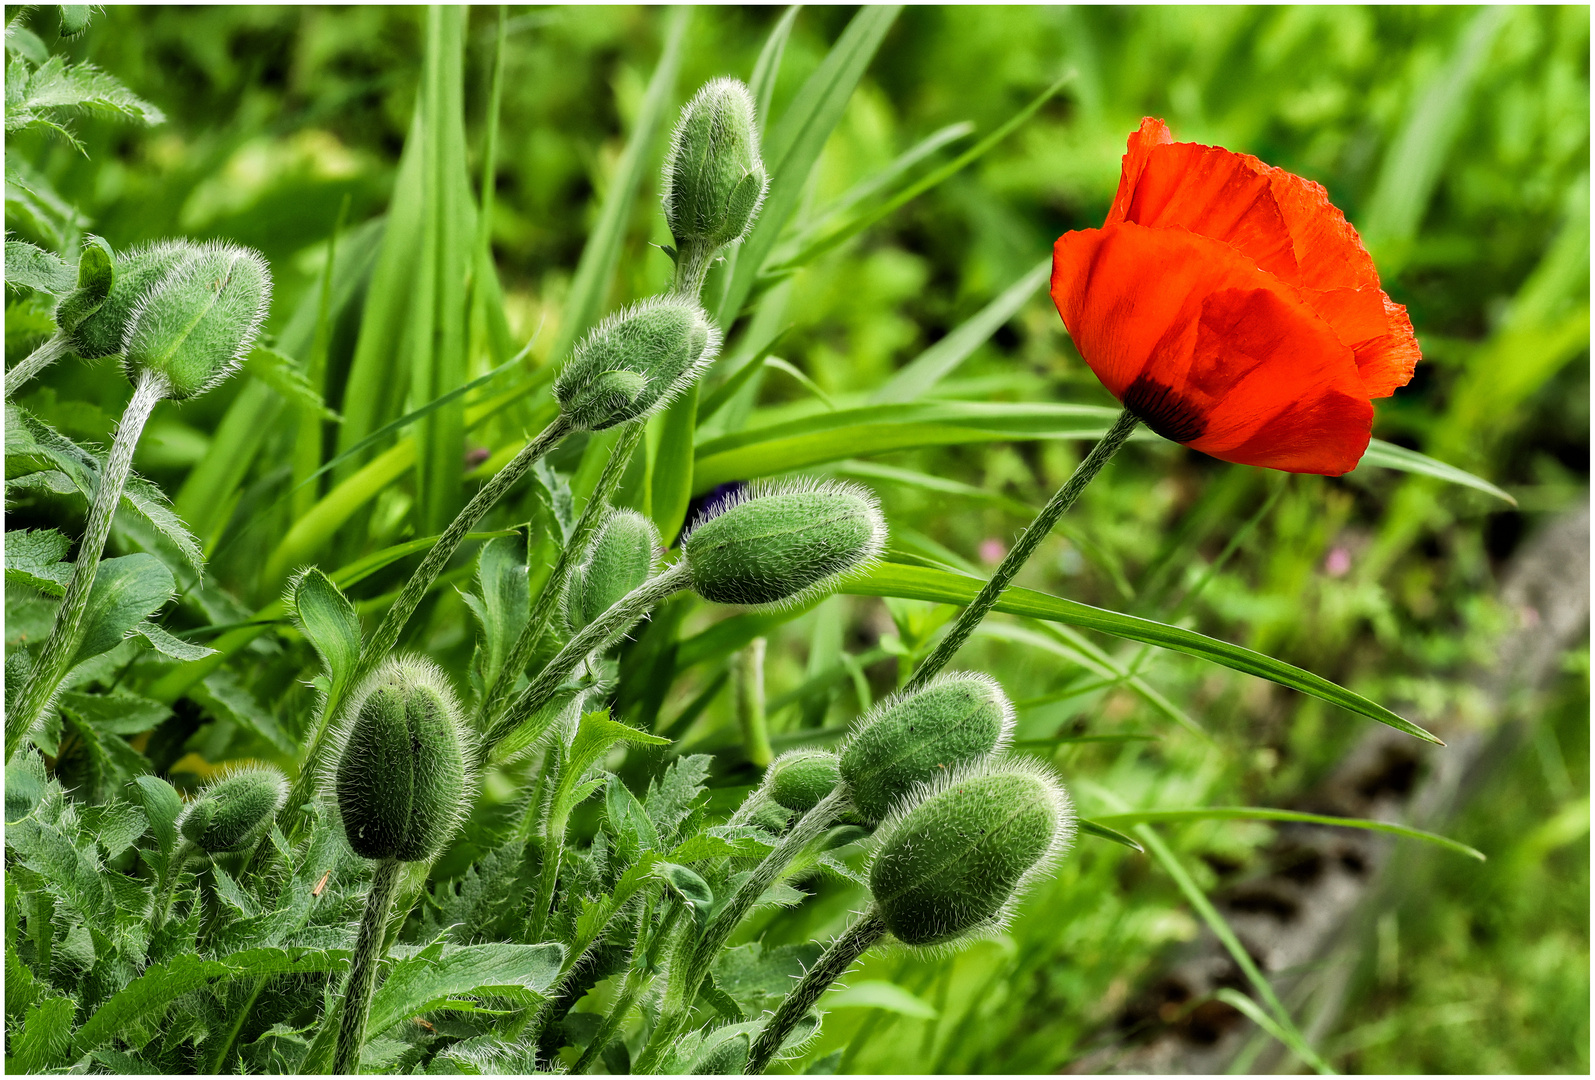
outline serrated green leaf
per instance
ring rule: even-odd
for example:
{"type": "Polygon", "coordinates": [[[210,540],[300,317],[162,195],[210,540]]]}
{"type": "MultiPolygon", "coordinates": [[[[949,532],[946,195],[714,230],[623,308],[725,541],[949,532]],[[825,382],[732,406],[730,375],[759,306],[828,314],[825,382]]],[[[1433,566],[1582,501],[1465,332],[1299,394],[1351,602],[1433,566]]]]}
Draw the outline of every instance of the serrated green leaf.
{"type": "Polygon", "coordinates": [[[5,279],[8,285],[26,287],[57,296],[64,296],[75,288],[76,275],[67,262],[58,255],[21,240],[6,240],[4,247],[5,279]]]}
{"type": "Polygon", "coordinates": [[[100,694],[88,694],[72,691],[63,691],[57,699],[58,706],[77,720],[105,733],[121,735],[135,734],[152,729],[171,715],[170,707],[155,701],[128,693],[100,694]]]}
{"type": "Polygon", "coordinates": [[[74,570],[74,563],[62,561],[71,548],[71,539],[52,529],[37,530],[13,530],[5,534],[5,571],[7,584],[30,586],[50,596],[62,596],[74,570]]]}
{"type": "Polygon", "coordinates": [[[336,423],[341,422],[342,417],[328,407],[321,396],[312,385],[297,361],[276,349],[257,344],[251,350],[244,363],[244,371],[259,379],[300,411],[310,416],[336,423]]]}
{"type": "Polygon", "coordinates": [[[158,124],[164,121],[164,114],[156,107],[133,94],[116,78],[87,63],[68,64],[62,56],[52,56],[34,70],[7,68],[6,127],[7,132],[38,126],[61,130],[66,118],[79,112],[102,112],[120,116],[147,124],[158,124]]]}
{"type": "Polygon", "coordinates": [[[102,561],[98,567],[83,616],[81,642],[72,661],[73,667],[118,645],[135,626],[169,602],[175,591],[175,581],[170,571],[155,557],[144,552],[102,561]]]}
{"type": "Polygon", "coordinates": [[[332,683],[332,696],[341,700],[347,681],[355,670],[361,647],[361,625],[354,606],[320,569],[312,567],[295,579],[291,589],[292,609],[296,624],[321,658],[332,683]]]}
{"type": "MultiPolygon", "coordinates": [[[[1188,630],[1063,599],[1027,589],[1010,586],[996,602],[996,610],[1079,627],[1180,652],[1283,685],[1377,721],[1433,744],[1441,741],[1418,726],[1374,702],[1317,675],[1249,649],[1188,630]]],[[[854,595],[892,596],[965,606],[975,598],[983,584],[979,579],[929,568],[882,562],[843,581],[838,591],[854,595]]]]}
{"type": "Polygon", "coordinates": [[[526,945],[495,943],[471,946],[444,946],[435,954],[430,950],[395,963],[371,1000],[367,1027],[368,1037],[376,1037],[403,1019],[437,1009],[457,1007],[456,1001],[461,995],[491,994],[496,996],[519,997],[530,1003],[546,994],[559,974],[565,947],[556,943],[526,945]]]}
{"type": "Polygon", "coordinates": [[[605,817],[610,834],[615,838],[615,850],[628,866],[636,862],[643,852],[657,849],[660,843],[657,831],[642,804],[618,777],[610,775],[605,797],[605,817]]]}
{"type": "Polygon", "coordinates": [[[152,832],[163,855],[169,855],[175,846],[177,837],[176,820],[182,809],[182,800],[174,788],[162,778],[147,774],[134,777],[133,782],[136,786],[152,832]]]}
{"type": "Polygon", "coordinates": [[[528,573],[527,535],[523,528],[508,536],[494,538],[483,545],[479,555],[477,576],[480,595],[473,609],[482,623],[483,645],[480,656],[480,671],[483,686],[494,686],[511,649],[529,618],[531,600],[528,573]]]}
{"type": "Polygon", "coordinates": [[[12,1044],[13,1054],[6,1059],[6,1071],[10,1074],[43,1072],[61,1066],[69,1060],[70,1034],[76,1006],[71,998],[64,996],[52,996],[31,1007],[27,1011],[20,1034],[12,1044]]]}
{"type": "Polygon", "coordinates": [[[189,695],[216,715],[230,720],[257,736],[283,754],[292,758],[300,748],[283,729],[276,718],[241,681],[234,671],[224,668],[209,675],[200,686],[191,690],[189,695]]]}

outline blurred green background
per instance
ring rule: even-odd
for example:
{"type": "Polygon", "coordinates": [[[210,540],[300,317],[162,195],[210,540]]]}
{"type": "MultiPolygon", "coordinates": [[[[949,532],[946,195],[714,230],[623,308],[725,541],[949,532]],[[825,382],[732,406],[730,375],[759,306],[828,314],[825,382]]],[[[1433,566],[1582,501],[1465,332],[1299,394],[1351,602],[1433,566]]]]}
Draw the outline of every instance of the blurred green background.
{"type": "MultiPolygon", "coordinates": [[[[1024,584],[1091,603],[1171,619],[1300,664],[1420,719],[1468,712],[1468,666],[1486,661],[1505,616],[1492,602],[1497,573],[1528,533],[1587,498],[1589,454],[1589,8],[918,8],[897,19],[821,157],[799,221],[823,225],[836,202],[933,132],[965,123],[927,162],[942,161],[1001,124],[1066,71],[1065,88],[993,152],[792,277],[778,354],[810,382],[770,368],[747,401],[765,421],[855,402],[1039,264],[1062,231],[1099,224],[1115,189],[1125,138],[1144,114],[1166,118],[1177,138],[1239,149],[1323,183],[1375,252],[1389,294],[1409,307],[1425,357],[1411,386],[1379,404],[1375,434],[1476,472],[1516,495],[1516,511],[1475,492],[1367,468],[1339,481],[1238,469],[1165,444],[1138,444],[1117,460],[1025,573],[1024,584]],[[1236,535],[1240,548],[1194,591],[1236,535]]],[[[149,130],[87,117],[76,126],[85,151],[32,132],[7,143],[83,215],[7,202],[7,233],[59,248],[85,228],[123,247],[164,236],[225,237],[262,249],[278,280],[270,330],[285,336],[296,311],[313,310],[332,233],[355,258],[387,205],[421,82],[422,8],[109,7],[80,42],[55,42],[52,14],[32,23],[55,51],[102,66],[168,115],[149,130]]],[[[1345,1071],[1585,1072],[1589,1069],[1588,651],[1570,656],[1533,730],[1447,832],[1489,853],[1488,865],[1429,859],[1392,902],[1399,950],[1367,949],[1346,1014],[1319,1049],[1345,1071]],[[1573,820],[1546,843],[1545,822],[1573,820]]],[[[1137,854],[1088,840],[1025,907],[1009,936],[947,960],[871,959],[862,978],[889,979],[918,993],[920,1006],[838,1008],[814,1051],[853,1071],[1055,1071],[1080,1056],[1173,947],[1199,929],[1172,884],[1137,854]]],[[[574,271],[660,55],[669,13],[663,8],[510,8],[490,237],[515,346],[532,341],[529,365],[551,364],[574,271]]],[[[1215,736],[1195,739],[1121,688],[1083,689],[1065,643],[997,619],[962,655],[1022,700],[1021,737],[1071,730],[1156,732],[1158,740],[1068,744],[1049,753],[1067,781],[1106,786],[1134,805],[1283,805],[1326,773],[1366,725],[1315,702],[1170,656],[1154,656],[1147,678],[1215,736]]],[[[982,573],[1083,451],[1073,442],[1013,442],[895,453],[876,462],[977,487],[964,495],[860,477],[882,490],[898,549],[982,573]]],[[[247,379],[185,406],[161,406],[136,465],[172,493],[211,551],[217,584],[248,611],[275,595],[259,566],[288,523],[250,518],[284,491],[294,431],[269,431],[226,506],[182,495],[247,379]]],[[[903,637],[938,625],[930,605],[835,598],[782,629],[770,645],[771,700],[834,668],[854,670],[772,716],[777,733],[842,723],[895,684],[903,637]]],[[[1042,290],[937,389],[948,399],[1112,404],[1073,349],[1042,290]]],[[[672,108],[708,77],[748,74],[781,8],[697,9],[687,32],[672,108]]],[[[129,391],[112,367],[51,369],[23,403],[73,437],[105,441],[129,391]]],[[[659,290],[670,273],[656,198],[656,145],[602,311],[659,290]]],[[[1261,825],[1212,824],[1167,831],[1207,888],[1244,876],[1273,834],[1261,825]]],[[[474,8],[467,27],[464,110],[471,168],[480,169],[497,9],[474,8]]],[[[853,12],[815,7],[798,15],[772,102],[777,118],[853,12]]],[[[411,490],[401,480],[327,566],[418,534],[411,490]]],[[[471,626],[452,592],[436,604],[421,641],[459,674],[469,662],[471,626]]],[[[834,930],[853,897],[824,889],[817,902],[769,927],[772,941],[834,930]]],[[[345,300],[324,352],[328,372],[348,370],[360,306],[345,300]]],[[[26,301],[7,309],[7,360],[26,355],[45,325],[26,301]]],[[[727,741],[723,692],[674,735],[706,747],[727,741]]],[[[663,712],[679,716],[715,677],[701,670],[676,681],[663,712]]],[[[210,762],[252,751],[201,726],[189,748],[210,762]]],[[[518,413],[468,444],[490,450],[521,429],[518,413]]],[[[473,377],[495,366],[482,348],[468,358],[473,377]]],[[[333,376],[327,403],[349,409],[333,376]]]]}

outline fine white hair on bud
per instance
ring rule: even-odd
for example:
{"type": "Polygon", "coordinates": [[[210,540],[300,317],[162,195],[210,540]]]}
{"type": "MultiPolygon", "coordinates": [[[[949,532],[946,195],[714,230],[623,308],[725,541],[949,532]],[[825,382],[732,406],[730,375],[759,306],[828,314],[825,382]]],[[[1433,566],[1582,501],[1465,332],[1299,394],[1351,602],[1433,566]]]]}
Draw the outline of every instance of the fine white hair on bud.
{"type": "Polygon", "coordinates": [[[657,526],[635,510],[615,509],[607,512],[594,536],[585,560],[572,570],[565,600],[567,620],[572,631],[578,631],[590,624],[612,605],[658,572],[662,557],[662,546],[657,526]]]}
{"type": "Polygon", "coordinates": [[[576,429],[596,431],[655,413],[692,385],[717,355],[721,341],[720,331],[694,300],[674,295],[649,298],[606,318],[577,346],[554,382],[554,393],[566,418],[576,429]]]}
{"type": "Polygon", "coordinates": [[[349,704],[326,782],[351,849],[363,858],[419,862],[433,858],[451,838],[467,812],[472,798],[472,771],[467,767],[469,738],[457,699],[440,669],[422,658],[390,658],[369,678],[349,704]]]}
{"type": "Polygon", "coordinates": [[[765,789],[772,800],[788,811],[806,812],[832,792],[841,781],[837,755],[828,751],[813,749],[795,749],[782,754],[771,762],[764,781],[765,789]]]}
{"type": "Polygon", "coordinates": [[[145,290],[131,311],[122,348],[124,366],[131,380],[146,370],[157,373],[165,380],[170,398],[183,400],[203,394],[234,372],[253,345],[269,309],[272,281],[267,261],[256,251],[223,242],[210,242],[190,248],[185,257],[145,290]]]}
{"type": "Polygon", "coordinates": [[[833,587],[839,575],[862,567],[877,559],[886,541],[886,523],[874,494],[860,485],[835,481],[755,484],[710,506],[682,538],[681,546],[690,568],[693,591],[712,602],[768,607],[798,604],[833,587]]]}
{"type": "Polygon", "coordinates": [[[1010,741],[1015,711],[998,682],[980,673],[943,673],[912,694],[895,696],[881,703],[857,723],[840,752],[840,769],[853,804],[867,821],[883,819],[894,804],[923,782],[999,753],[1010,741]]]}
{"type": "Polygon", "coordinates": [[[185,807],[176,824],[183,837],[206,854],[218,854],[240,850],[257,839],[282,807],[287,795],[287,783],[282,773],[271,766],[248,766],[230,770],[201,789],[199,795],[185,807]]]}
{"type": "Polygon", "coordinates": [[[736,243],[746,236],[756,218],[768,189],[768,177],[761,159],[755,105],[749,89],[738,79],[721,77],[703,86],[684,108],[672,135],[663,173],[662,195],[665,218],[678,244],[701,243],[716,247],[736,243]]]}
{"type": "Polygon", "coordinates": [[[878,843],[869,871],[870,890],[886,927],[899,942],[913,948],[942,949],[1002,930],[1027,887],[1053,867],[1072,844],[1077,820],[1067,793],[1047,769],[1028,760],[986,760],[953,771],[921,786],[890,813],[877,832],[878,843]]]}
{"type": "Polygon", "coordinates": [[[134,311],[149,289],[174,268],[193,255],[194,245],[182,240],[167,240],[130,249],[112,259],[112,282],[104,298],[84,314],[80,293],[85,284],[80,266],[80,289],[62,300],[57,309],[57,319],[72,351],[81,358],[91,360],[119,354],[123,349],[129,323],[134,311]]]}

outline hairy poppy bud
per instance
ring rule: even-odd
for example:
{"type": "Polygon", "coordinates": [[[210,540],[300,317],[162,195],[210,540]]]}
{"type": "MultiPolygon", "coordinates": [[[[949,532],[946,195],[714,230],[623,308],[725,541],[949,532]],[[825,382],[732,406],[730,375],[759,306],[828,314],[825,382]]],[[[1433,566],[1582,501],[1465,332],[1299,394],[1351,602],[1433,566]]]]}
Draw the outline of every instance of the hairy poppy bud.
{"type": "Polygon", "coordinates": [[[771,763],[765,781],[769,796],[774,802],[791,811],[806,812],[832,791],[841,780],[837,756],[830,752],[819,750],[795,750],[784,754],[771,763]]]}
{"type": "Polygon", "coordinates": [[[645,517],[633,510],[612,510],[605,517],[593,539],[588,559],[572,571],[566,599],[567,619],[572,630],[577,631],[588,625],[612,605],[654,575],[659,568],[661,544],[657,528],[645,517]]]}
{"type": "Polygon", "coordinates": [[[791,823],[793,811],[774,801],[760,799],[747,817],[748,822],[776,835],[782,834],[791,823]]]}
{"type": "Polygon", "coordinates": [[[748,232],[767,191],[768,178],[760,158],[754,100],[744,83],[732,78],[718,78],[705,85],[687,104],[673,133],[664,171],[663,202],[666,220],[679,245],[695,241],[716,247],[740,241],[748,232]]]}
{"type": "Polygon", "coordinates": [[[430,858],[448,841],[468,804],[464,736],[457,703],[438,668],[419,660],[389,660],[370,680],[355,709],[336,768],[334,790],[349,845],[360,857],[415,862],[430,858]]]}
{"type": "Polygon", "coordinates": [[[88,236],[84,239],[77,270],[77,287],[57,304],[54,315],[56,323],[63,333],[69,334],[103,306],[112,289],[115,277],[114,267],[115,257],[108,243],[99,237],[88,236]]]}
{"type": "Polygon", "coordinates": [[[238,850],[257,838],[282,806],[287,792],[286,778],[275,768],[262,766],[240,769],[206,786],[197,798],[186,807],[178,823],[181,835],[203,852],[214,854],[238,850]]]}
{"type": "Polygon", "coordinates": [[[1074,835],[1074,815],[1065,791],[1044,770],[1011,761],[962,770],[923,788],[923,796],[896,813],[880,828],[880,845],[870,870],[870,889],[885,925],[901,942],[913,946],[934,946],[998,927],[1026,882],[1062,853],[1074,835]]]}
{"type": "Polygon", "coordinates": [[[879,507],[870,491],[854,485],[829,481],[821,484],[751,489],[718,505],[692,528],[682,543],[691,571],[693,590],[706,599],[721,603],[756,605],[795,601],[825,587],[836,576],[876,557],[884,544],[886,529],[879,507]]]}
{"type": "Polygon", "coordinates": [[[982,760],[1006,744],[1013,722],[1013,709],[998,683],[983,674],[956,673],[937,677],[922,690],[884,703],[862,720],[840,753],[840,770],[853,804],[870,822],[881,821],[895,803],[915,787],[947,771],[982,760]]]}
{"type": "Polygon", "coordinates": [[[664,405],[690,385],[715,357],[720,343],[720,332],[696,303],[688,299],[667,296],[651,298],[605,319],[580,343],[554,383],[554,393],[566,418],[578,429],[596,431],[649,414],[664,405]]]}
{"type": "Polygon", "coordinates": [[[86,244],[82,258],[90,260],[87,267],[80,258],[78,289],[61,300],[56,312],[57,323],[67,336],[69,348],[82,359],[98,359],[122,352],[128,326],[134,311],[145,294],[173,268],[192,256],[193,246],[183,241],[166,241],[134,249],[112,259],[112,279],[102,301],[90,307],[93,291],[85,292],[84,270],[96,268],[98,259],[86,244]]]}
{"type": "Polygon", "coordinates": [[[269,306],[272,277],[265,261],[257,252],[227,244],[209,243],[199,247],[144,294],[131,314],[123,347],[124,364],[131,378],[145,370],[155,371],[165,378],[171,399],[181,400],[200,395],[230,374],[252,346],[269,306]]]}

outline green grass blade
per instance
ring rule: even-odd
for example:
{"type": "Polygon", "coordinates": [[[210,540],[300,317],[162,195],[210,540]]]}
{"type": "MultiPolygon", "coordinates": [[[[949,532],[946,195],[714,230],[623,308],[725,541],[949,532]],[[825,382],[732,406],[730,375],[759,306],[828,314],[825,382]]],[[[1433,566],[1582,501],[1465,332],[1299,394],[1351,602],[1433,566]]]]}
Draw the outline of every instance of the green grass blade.
{"type": "Polygon", "coordinates": [[[755,101],[757,118],[762,134],[767,124],[775,87],[791,30],[802,5],[792,4],[783,14],[771,31],[764,44],[756,61],[748,87],[755,101]]]}
{"type": "Polygon", "coordinates": [[[1432,843],[1458,854],[1481,861],[1487,859],[1483,853],[1470,846],[1437,834],[1397,824],[1372,820],[1338,817],[1261,807],[1207,807],[1181,810],[1154,810],[1099,816],[1098,820],[1106,824],[1124,827],[1145,823],[1163,823],[1208,820],[1262,820],[1305,823],[1370,830],[1432,843]]]}
{"type": "Polygon", "coordinates": [[[1006,289],[991,302],[897,372],[869,398],[872,404],[914,401],[960,364],[1015,314],[1050,277],[1051,261],[1050,256],[1006,289]]]}
{"type": "Polygon", "coordinates": [[[672,13],[661,55],[645,93],[637,117],[599,211],[597,221],[584,248],[568,294],[551,354],[556,364],[566,356],[581,334],[598,321],[624,245],[626,229],[643,179],[653,160],[653,149],[661,133],[674,91],[691,10],[683,6],[672,13]]]}
{"type": "Polygon", "coordinates": [[[728,330],[750,294],[758,274],[797,209],[811,171],[864,72],[901,9],[900,5],[861,7],[818,68],[805,83],[778,123],[770,129],[763,150],[764,162],[771,177],[770,189],[756,226],[737,251],[737,259],[717,308],[717,321],[728,330]]]}
{"type": "Polygon", "coordinates": [[[1080,833],[1095,836],[1126,847],[1144,854],[1145,850],[1142,845],[1132,838],[1124,834],[1095,821],[1081,818],[1077,820],[1077,826],[1080,833]]]}
{"type": "Polygon", "coordinates": [[[1320,1075],[1333,1075],[1337,1072],[1323,1060],[1305,1041],[1299,1033],[1282,1027],[1276,1022],[1253,1000],[1228,987],[1222,987],[1215,992],[1214,997],[1243,1013],[1272,1037],[1283,1044],[1320,1075]]]}
{"type": "MultiPolygon", "coordinates": [[[[995,610],[1067,624],[1176,651],[1275,682],[1385,724],[1428,742],[1443,745],[1435,736],[1389,710],[1326,679],[1263,654],[1192,631],[1067,600],[1023,588],[1010,587],[997,602],[995,610]]],[[[853,595],[892,596],[965,606],[974,599],[983,584],[979,579],[928,568],[880,562],[868,570],[845,579],[839,591],[853,595]]]]}
{"type": "Polygon", "coordinates": [[[883,485],[894,485],[967,498],[988,503],[1028,520],[1036,515],[1040,508],[991,490],[948,478],[873,462],[849,460],[838,464],[833,471],[839,475],[868,480],[877,491],[883,485]]]}
{"type": "Polygon", "coordinates": [[[1356,471],[1368,466],[1380,467],[1429,477],[1476,490],[1495,497],[1515,507],[1518,501],[1507,492],[1483,479],[1456,467],[1409,449],[1376,439],[1371,441],[1356,471]]]}

